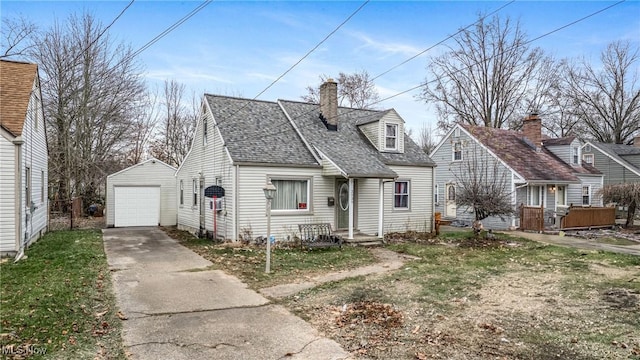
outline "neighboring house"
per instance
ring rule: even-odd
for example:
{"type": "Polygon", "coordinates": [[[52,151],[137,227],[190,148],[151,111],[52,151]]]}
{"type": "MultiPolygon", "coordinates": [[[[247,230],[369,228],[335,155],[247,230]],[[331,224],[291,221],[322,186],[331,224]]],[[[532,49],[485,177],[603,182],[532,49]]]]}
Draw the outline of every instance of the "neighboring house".
{"type": "MultiPolygon", "coordinates": [[[[470,224],[474,219],[472,209],[460,206],[456,202],[457,182],[460,177],[460,172],[475,169],[492,178],[494,168],[499,179],[488,178],[487,182],[494,182],[504,178],[505,193],[511,197],[511,203],[515,209],[522,204],[530,206],[544,207],[545,224],[549,226],[555,223],[557,210],[571,205],[584,206],[601,206],[601,199],[596,195],[603,183],[603,176],[597,169],[581,162],[581,142],[573,137],[542,140],[541,127],[541,120],[535,113],[523,121],[523,132],[466,125],[456,125],[443,139],[432,152],[431,157],[436,163],[436,211],[441,212],[444,219],[456,220],[464,224],[470,224]]],[[[502,219],[493,216],[482,221],[486,228],[503,229],[520,226],[517,212],[515,215],[502,219]]]]}
{"type": "Polygon", "coordinates": [[[106,204],[106,227],[147,226],[175,226],[177,221],[175,168],[157,159],[150,159],[122,170],[107,177],[106,204]]]}
{"type": "Polygon", "coordinates": [[[640,182],[640,137],[635,137],[633,145],[626,145],[605,143],[593,142],[588,142],[582,146],[582,158],[584,162],[592,165],[604,174],[604,185],[640,182]]]}
{"type": "Polygon", "coordinates": [[[404,120],[393,110],[380,111],[343,108],[337,106],[337,84],[331,80],[322,85],[320,105],[288,101],[268,102],[213,95],[204,95],[201,115],[190,151],[177,171],[178,207],[178,228],[201,233],[213,231],[215,221],[217,236],[233,240],[266,235],[267,211],[263,188],[269,180],[276,186],[277,192],[272,204],[271,231],[278,239],[292,238],[298,231],[298,224],[313,223],[330,223],[334,230],[341,231],[350,238],[359,233],[381,237],[387,232],[408,230],[431,231],[433,218],[432,183],[434,162],[404,133],[404,120]],[[215,215],[212,200],[203,196],[203,189],[216,185],[224,189],[226,195],[217,201],[215,215]]]}
{"type": "Polygon", "coordinates": [[[38,69],[36,64],[0,60],[0,254],[21,256],[24,250],[46,232],[48,224],[48,158],[44,116],[38,69]]]}

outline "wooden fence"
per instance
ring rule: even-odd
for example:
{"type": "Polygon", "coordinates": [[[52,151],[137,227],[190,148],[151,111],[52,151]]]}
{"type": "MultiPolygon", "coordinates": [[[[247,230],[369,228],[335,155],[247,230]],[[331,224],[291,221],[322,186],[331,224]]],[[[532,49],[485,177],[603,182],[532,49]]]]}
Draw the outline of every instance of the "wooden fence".
{"type": "Polygon", "coordinates": [[[570,207],[568,214],[561,219],[561,229],[573,228],[590,227],[611,226],[615,225],[615,207],[570,207]]]}
{"type": "Polygon", "coordinates": [[[520,205],[520,230],[543,231],[544,229],[544,207],[535,207],[520,205]]]}

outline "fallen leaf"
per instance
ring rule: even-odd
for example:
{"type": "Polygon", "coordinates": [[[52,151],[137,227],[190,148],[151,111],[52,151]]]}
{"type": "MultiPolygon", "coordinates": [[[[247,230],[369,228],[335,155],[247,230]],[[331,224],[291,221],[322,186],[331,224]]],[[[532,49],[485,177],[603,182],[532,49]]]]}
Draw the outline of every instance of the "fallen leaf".
{"type": "Polygon", "coordinates": [[[412,332],[412,334],[417,334],[420,328],[420,325],[416,325],[412,332]]]}
{"type": "Polygon", "coordinates": [[[123,320],[127,320],[128,318],[120,311],[118,311],[116,315],[117,315],[119,319],[123,320]]]}

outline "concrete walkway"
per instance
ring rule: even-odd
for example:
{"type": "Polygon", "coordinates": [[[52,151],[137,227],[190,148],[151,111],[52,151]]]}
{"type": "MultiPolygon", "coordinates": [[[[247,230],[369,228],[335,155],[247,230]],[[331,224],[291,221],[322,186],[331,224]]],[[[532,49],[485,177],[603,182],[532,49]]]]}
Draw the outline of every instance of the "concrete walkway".
{"type": "MultiPolygon", "coordinates": [[[[601,243],[597,242],[597,239],[588,239],[568,236],[564,236],[518,231],[502,231],[500,232],[510,236],[521,237],[531,240],[547,244],[557,245],[582,249],[588,250],[605,251],[635,255],[640,257],[640,242],[636,245],[617,245],[601,243]]],[[[442,226],[440,231],[445,232],[472,231],[470,228],[462,228],[450,226],[442,226]]]]}
{"type": "Polygon", "coordinates": [[[158,228],[103,229],[103,237],[119,309],[128,319],[123,322],[123,340],[125,348],[131,359],[294,359],[346,359],[349,355],[335,341],[322,337],[307,323],[290,313],[282,306],[270,304],[268,299],[249,289],[236,278],[216,270],[207,270],[212,263],[177,243],[158,228]]]}
{"type": "Polygon", "coordinates": [[[543,243],[570,247],[588,250],[599,250],[640,256],[640,243],[633,245],[616,245],[597,242],[597,239],[589,239],[567,236],[552,235],[518,231],[508,231],[503,233],[513,236],[521,237],[543,243]]]}

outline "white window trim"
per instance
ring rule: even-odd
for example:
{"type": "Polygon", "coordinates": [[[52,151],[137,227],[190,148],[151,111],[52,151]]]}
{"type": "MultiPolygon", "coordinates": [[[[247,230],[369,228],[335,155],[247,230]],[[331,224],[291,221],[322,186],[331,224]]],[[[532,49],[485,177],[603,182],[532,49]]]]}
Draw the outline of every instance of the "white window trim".
{"type": "Polygon", "coordinates": [[[192,201],[191,205],[193,209],[198,208],[198,180],[195,178],[193,178],[192,181],[192,201]]]}
{"type": "Polygon", "coordinates": [[[398,124],[390,123],[385,123],[384,132],[384,146],[385,150],[392,151],[397,151],[399,148],[399,128],[400,128],[398,124]],[[387,133],[387,127],[391,126],[395,128],[395,135],[390,137],[387,133]],[[387,147],[387,139],[388,139],[393,137],[395,146],[393,147],[387,147]]]}
{"type": "Polygon", "coordinates": [[[438,184],[435,184],[434,195],[434,204],[438,205],[439,203],[439,193],[438,195],[439,188],[438,184]]]}
{"type": "Polygon", "coordinates": [[[452,161],[456,162],[460,162],[463,161],[464,157],[463,152],[463,146],[461,141],[454,141],[452,144],[452,161]],[[459,144],[460,148],[459,151],[460,155],[460,159],[456,159],[455,156],[456,152],[456,144],[459,144]]]}
{"type": "Polygon", "coordinates": [[[539,206],[544,205],[544,195],[545,191],[543,186],[534,185],[529,187],[529,205],[532,206],[539,206]],[[533,200],[534,196],[533,189],[534,187],[538,189],[538,204],[534,204],[533,200]]]}
{"type": "Polygon", "coordinates": [[[571,149],[571,163],[574,165],[580,165],[581,155],[580,147],[578,146],[572,146],[571,149]]]}
{"type": "Polygon", "coordinates": [[[584,153],[583,152],[582,157],[583,162],[593,165],[595,161],[595,158],[593,153],[584,153]],[[591,162],[587,162],[586,159],[588,157],[592,158],[591,159],[591,162]]]}
{"type": "Polygon", "coordinates": [[[582,185],[581,190],[581,206],[586,206],[584,207],[591,206],[592,198],[592,190],[591,185],[582,185]],[[585,187],[588,188],[588,204],[584,204],[584,196],[583,191],[585,187]]]}
{"type": "Polygon", "coordinates": [[[289,180],[294,181],[307,181],[307,209],[272,209],[270,214],[275,216],[298,215],[313,215],[313,177],[298,176],[278,175],[267,175],[267,182],[271,182],[273,180],[281,180],[285,181],[289,180]]]}
{"type": "Polygon", "coordinates": [[[179,189],[179,204],[181,207],[184,206],[184,180],[182,179],[180,180],[179,189]]]}
{"type": "Polygon", "coordinates": [[[408,179],[397,179],[397,180],[393,182],[393,210],[396,211],[410,211],[411,209],[411,181],[408,179]],[[395,185],[399,182],[406,182],[407,184],[407,194],[406,192],[407,200],[407,207],[396,207],[396,203],[395,198],[399,195],[401,196],[405,194],[398,194],[395,191],[396,186],[395,185]]]}
{"type": "Polygon", "coordinates": [[[208,141],[208,122],[206,116],[203,119],[203,146],[205,146],[206,148],[208,141]]]}

